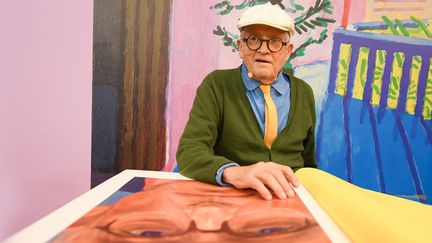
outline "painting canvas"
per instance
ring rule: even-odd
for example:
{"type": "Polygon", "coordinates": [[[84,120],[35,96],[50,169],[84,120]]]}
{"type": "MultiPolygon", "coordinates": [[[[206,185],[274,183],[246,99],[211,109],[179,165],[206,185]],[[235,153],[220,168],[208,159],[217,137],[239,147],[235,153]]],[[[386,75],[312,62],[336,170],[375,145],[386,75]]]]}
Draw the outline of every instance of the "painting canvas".
{"type": "Polygon", "coordinates": [[[236,44],[239,33],[236,27],[237,19],[243,11],[252,6],[269,2],[278,5],[290,14],[295,22],[294,51],[284,70],[306,81],[313,89],[316,101],[317,123],[315,138],[318,167],[338,177],[361,187],[425,203],[432,204],[432,30],[430,15],[432,0],[359,0],[233,0],[229,1],[175,0],[94,0],[93,112],[92,143],[92,186],[125,169],[177,171],[176,150],[192,104],[196,89],[206,75],[213,70],[237,67],[241,64],[236,44]]]}
{"type": "Polygon", "coordinates": [[[50,240],[50,242],[205,242],[261,242],[265,241],[278,242],[329,242],[336,239],[342,239],[339,231],[331,230],[329,221],[320,214],[312,215],[311,211],[306,206],[302,200],[312,200],[304,196],[305,191],[299,192],[296,197],[285,200],[264,200],[253,190],[238,190],[231,187],[220,187],[192,180],[187,180],[152,178],[157,176],[138,177],[131,174],[120,181],[121,187],[92,209],[50,240]]]}

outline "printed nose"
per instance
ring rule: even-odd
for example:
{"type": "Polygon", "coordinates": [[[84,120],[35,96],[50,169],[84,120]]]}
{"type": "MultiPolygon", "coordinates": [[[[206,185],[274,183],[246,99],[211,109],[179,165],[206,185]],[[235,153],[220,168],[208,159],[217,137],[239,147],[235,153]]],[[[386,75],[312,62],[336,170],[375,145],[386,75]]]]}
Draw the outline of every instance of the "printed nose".
{"type": "Polygon", "coordinates": [[[197,229],[203,231],[216,231],[221,229],[223,223],[226,219],[226,215],[224,213],[219,207],[215,206],[207,206],[203,207],[200,207],[193,210],[192,215],[192,219],[195,223],[197,229]]]}

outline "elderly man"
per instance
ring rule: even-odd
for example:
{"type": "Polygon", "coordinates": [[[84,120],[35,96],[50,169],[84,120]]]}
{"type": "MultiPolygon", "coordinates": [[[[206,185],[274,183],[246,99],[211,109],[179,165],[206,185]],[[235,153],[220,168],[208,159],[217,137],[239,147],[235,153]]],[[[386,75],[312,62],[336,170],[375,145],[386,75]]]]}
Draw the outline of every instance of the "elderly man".
{"type": "Polygon", "coordinates": [[[290,40],[294,33],[293,21],[279,6],[268,3],[249,8],[240,17],[237,25],[240,32],[240,38],[237,42],[243,63],[239,68],[214,71],[207,76],[198,88],[193,106],[190,112],[189,120],[182,135],[177,153],[177,160],[181,174],[197,180],[226,186],[231,185],[237,188],[254,188],[264,199],[271,200],[273,194],[282,200],[295,195],[291,185],[295,187],[299,184],[293,172],[302,167],[316,167],[314,138],[315,116],[314,98],[311,88],[303,81],[289,74],[283,73],[282,69],[294,48],[290,40]]]}

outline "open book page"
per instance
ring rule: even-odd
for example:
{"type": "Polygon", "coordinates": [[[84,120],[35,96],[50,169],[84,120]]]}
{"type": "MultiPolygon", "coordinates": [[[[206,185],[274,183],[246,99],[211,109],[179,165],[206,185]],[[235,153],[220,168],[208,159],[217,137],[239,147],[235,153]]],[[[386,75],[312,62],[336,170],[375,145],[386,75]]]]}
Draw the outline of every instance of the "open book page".
{"type": "MultiPolygon", "coordinates": [[[[432,217],[432,206],[386,194],[364,189],[343,180],[321,170],[310,168],[304,168],[297,171],[296,175],[304,186],[315,200],[310,201],[319,203],[319,209],[323,209],[353,242],[431,242],[432,236],[432,225],[430,221],[432,217]]],[[[308,204],[308,200],[304,200],[305,204],[308,204]]],[[[310,207],[312,213],[314,207],[310,207]]]]}
{"type": "Polygon", "coordinates": [[[168,242],[264,242],[348,242],[343,234],[320,208],[304,187],[297,188],[297,197],[284,200],[264,200],[253,190],[238,190],[231,187],[221,187],[187,179],[175,173],[142,171],[126,171],[104,183],[10,239],[11,242],[19,242],[26,237],[34,242],[44,241],[59,242],[100,242],[145,242],[149,241],[168,242]]]}

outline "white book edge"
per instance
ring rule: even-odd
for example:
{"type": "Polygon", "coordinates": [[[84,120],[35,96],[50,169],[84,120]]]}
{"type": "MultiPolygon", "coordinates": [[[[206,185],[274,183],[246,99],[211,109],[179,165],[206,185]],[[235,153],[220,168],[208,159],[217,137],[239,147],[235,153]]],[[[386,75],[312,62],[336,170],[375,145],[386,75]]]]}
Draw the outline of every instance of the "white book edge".
{"type": "Polygon", "coordinates": [[[307,190],[302,184],[300,187],[294,189],[305,205],[313,216],[332,242],[336,242],[340,243],[351,242],[345,234],[336,224],[324,210],[307,190]]]}

